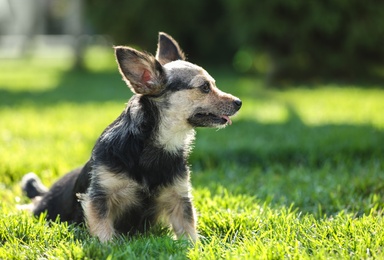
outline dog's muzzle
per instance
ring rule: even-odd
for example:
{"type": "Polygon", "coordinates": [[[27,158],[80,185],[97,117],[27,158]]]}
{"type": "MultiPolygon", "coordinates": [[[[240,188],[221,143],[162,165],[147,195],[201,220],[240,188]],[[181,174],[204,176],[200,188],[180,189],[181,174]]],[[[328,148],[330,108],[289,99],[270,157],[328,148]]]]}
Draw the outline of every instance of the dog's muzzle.
{"type": "Polygon", "coordinates": [[[224,126],[228,124],[231,125],[232,123],[230,117],[236,114],[242,105],[242,101],[237,98],[230,102],[221,103],[218,107],[218,109],[200,108],[196,109],[192,116],[188,118],[188,122],[194,127],[217,127],[224,126]]]}

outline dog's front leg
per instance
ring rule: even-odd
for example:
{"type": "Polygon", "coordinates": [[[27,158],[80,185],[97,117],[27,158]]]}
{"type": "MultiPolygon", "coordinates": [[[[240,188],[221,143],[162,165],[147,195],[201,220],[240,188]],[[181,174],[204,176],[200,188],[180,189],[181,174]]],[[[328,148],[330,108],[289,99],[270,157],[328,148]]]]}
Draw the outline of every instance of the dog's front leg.
{"type": "Polygon", "coordinates": [[[194,243],[197,239],[195,210],[192,205],[191,198],[187,197],[181,197],[174,203],[173,209],[170,213],[169,218],[170,223],[178,239],[186,238],[192,240],[194,243]]]}
{"type": "Polygon", "coordinates": [[[103,242],[112,239],[117,232],[114,226],[115,220],[130,208],[140,205],[141,201],[138,195],[143,188],[136,182],[123,174],[118,174],[109,170],[104,166],[96,166],[93,171],[93,177],[89,188],[86,194],[81,194],[79,198],[82,205],[87,225],[91,234],[98,237],[103,242]]]}
{"type": "Polygon", "coordinates": [[[90,198],[88,194],[82,194],[81,196],[83,211],[84,209],[85,220],[91,235],[98,237],[101,242],[106,242],[113,238],[115,234],[115,230],[113,226],[113,216],[109,215],[110,209],[102,209],[106,206],[105,200],[99,201],[94,198],[90,198]]]}
{"type": "Polygon", "coordinates": [[[164,214],[166,219],[172,227],[178,239],[186,238],[195,241],[197,240],[196,221],[196,215],[195,210],[192,204],[192,197],[190,193],[190,184],[188,179],[176,182],[176,184],[170,186],[162,189],[157,200],[157,204],[158,212],[164,214]]]}

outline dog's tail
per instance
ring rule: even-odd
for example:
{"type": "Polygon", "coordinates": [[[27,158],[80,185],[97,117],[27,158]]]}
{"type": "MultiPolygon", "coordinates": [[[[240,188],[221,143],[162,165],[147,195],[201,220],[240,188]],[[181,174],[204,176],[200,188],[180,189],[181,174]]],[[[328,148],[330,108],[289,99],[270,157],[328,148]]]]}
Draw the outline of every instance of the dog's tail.
{"type": "Polygon", "coordinates": [[[32,199],[38,196],[41,196],[45,194],[48,190],[41,182],[40,180],[35,173],[31,172],[23,176],[21,183],[22,189],[22,190],[26,195],[28,197],[32,199]]]}

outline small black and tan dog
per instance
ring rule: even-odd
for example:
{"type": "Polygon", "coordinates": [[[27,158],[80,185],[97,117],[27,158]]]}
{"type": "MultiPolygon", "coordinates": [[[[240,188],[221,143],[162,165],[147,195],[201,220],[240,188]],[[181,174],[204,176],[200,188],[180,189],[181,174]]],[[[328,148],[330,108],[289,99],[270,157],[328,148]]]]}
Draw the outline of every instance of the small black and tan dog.
{"type": "Polygon", "coordinates": [[[84,166],[67,174],[57,181],[49,190],[45,188],[35,174],[31,173],[23,177],[23,190],[33,201],[31,208],[34,214],[38,215],[46,211],[48,219],[53,220],[60,216],[61,221],[76,223],[85,222],[91,234],[98,237],[102,241],[108,241],[117,234],[132,234],[145,231],[159,221],[170,224],[178,238],[184,237],[194,241],[197,239],[195,210],[192,204],[190,176],[187,160],[195,134],[194,127],[222,127],[231,123],[230,117],[240,109],[242,102],[237,98],[218,89],[213,78],[202,68],[187,61],[177,42],[167,34],[160,32],[156,57],[128,47],[115,47],[115,53],[120,73],[131,90],[135,93],[120,116],[104,130],[94,146],[90,159],[84,166]]]}

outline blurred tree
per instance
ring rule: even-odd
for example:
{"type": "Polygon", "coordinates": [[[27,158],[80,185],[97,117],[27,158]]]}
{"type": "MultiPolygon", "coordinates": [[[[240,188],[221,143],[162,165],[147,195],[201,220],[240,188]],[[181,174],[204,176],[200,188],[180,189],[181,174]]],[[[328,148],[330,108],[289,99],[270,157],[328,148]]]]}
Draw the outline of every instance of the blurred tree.
{"type": "Polygon", "coordinates": [[[240,0],[234,1],[226,0],[226,6],[230,9],[231,31],[237,40],[237,46],[250,45],[267,52],[275,62],[275,77],[301,77],[312,76],[351,77],[371,74],[376,66],[384,66],[384,18],[384,5],[383,1],[335,0],[312,1],[298,0],[263,0],[259,1],[247,0],[240,0]]]}
{"type": "Polygon", "coordinates": [[[111,35],[115,44],[137,44],[147,50],[155,50],[153,43],[158,31],[165,31],[173,35],[192,58],[207,63],[217,64],[221,63],[228,64],[234,62],[234,66],[242,71],[252,70],[267,73],[275,78],[332,77],[352,77],[372,74],[377,68],[384,65],[384,1],[376,0],[369,1],[351,0],[317,0],[313,1],[301,0],[221,0],[203,1],[187,0],[183,1],[169,0],[158,1],[142,0],[123,1],[86,0],[88,14],[97,31],[111,35]]]}
{"type": "Polygon", "coordinates": [[[218,0],[204,1],[187,0],[183,1],[169,0],[158,1],[144,0],[134,0],[130,1],[118,0],[113,1],[95,0],[86,0],[88,16],[98,32],[108,34],[113,38],[114,44],[136,44],[146,50],[155,50],[154,42],[156,42],[158,32],[163,31],[168,33],[178,40],[183,48],[187,51],[187,55],[192,58],[214,63],[231,60],[236,49],[233,42],[228,34],[229,20],[226,19],[226,13],[222,1],[218,0]]]}

